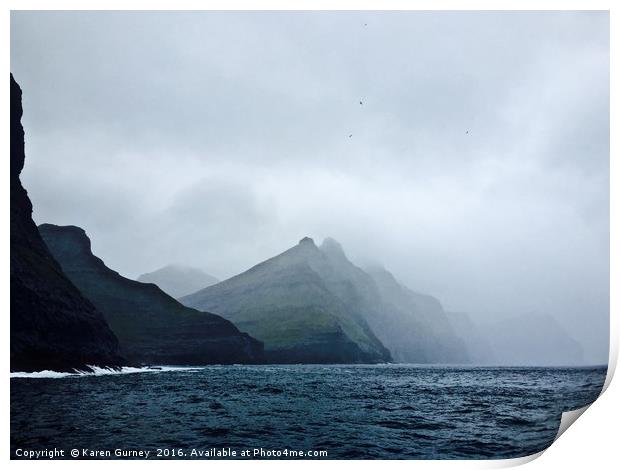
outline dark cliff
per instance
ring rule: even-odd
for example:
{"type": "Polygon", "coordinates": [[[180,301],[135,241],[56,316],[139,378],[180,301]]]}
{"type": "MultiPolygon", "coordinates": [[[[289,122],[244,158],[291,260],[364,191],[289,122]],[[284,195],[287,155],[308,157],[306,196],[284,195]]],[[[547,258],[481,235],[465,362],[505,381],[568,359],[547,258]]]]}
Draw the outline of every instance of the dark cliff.
{"type": "Polygon", "coordinates": [[[108,267],[92,253],[90,240],[81,228],[70,226],[61,227],[44,223],[39,227],[39,231],[54,257],[58,260],[64,272],[86,297],[103,313],[112,330],[118,336],[122,355],[133,362],[152,364],[193,365],[261,362],[264,345],[247,334],[241,332],[230,322],[219,316],[185,307],[154,284],[147,284],[125,278],[108,267]]]}
{"type": "Polygon", "coordinates": [[[12,371],[33,371],[47,369],[61,371],[69,371],[73,369],[87,369],[87,365],[106,366],[118,366],[123,362],[118,353],[118,342],[102,315],[78,290],[66,277],[44,243],[32,219],[32,205],[19,177],[24,165],[24,132],[21,122],[22,113],[21,90],[11,74],[10,119],[10,159],[10,343],[10,366],[12,371]]]}

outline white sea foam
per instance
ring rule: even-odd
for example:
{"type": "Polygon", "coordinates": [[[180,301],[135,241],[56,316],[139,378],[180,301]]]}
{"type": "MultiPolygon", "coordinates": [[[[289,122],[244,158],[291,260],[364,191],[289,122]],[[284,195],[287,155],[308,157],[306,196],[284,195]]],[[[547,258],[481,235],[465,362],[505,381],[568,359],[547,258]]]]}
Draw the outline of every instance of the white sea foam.
{"type": "Polygon", "coordinates": [[[202,367],[181,367],[169,366],[147,367],[123,367],[119,369],[105,368],[94,366],[89,366],[93,371],[56,372],[58,371],[45,370],[34,372],[10,372],[10,378],[30,378],[34,379],[41,378],[55,378],[78,377],[86,377],[110,375],[117,375],[139,373],[156,373],[176,371],[187,371],[194,372],[202,369],[202,367]]]}

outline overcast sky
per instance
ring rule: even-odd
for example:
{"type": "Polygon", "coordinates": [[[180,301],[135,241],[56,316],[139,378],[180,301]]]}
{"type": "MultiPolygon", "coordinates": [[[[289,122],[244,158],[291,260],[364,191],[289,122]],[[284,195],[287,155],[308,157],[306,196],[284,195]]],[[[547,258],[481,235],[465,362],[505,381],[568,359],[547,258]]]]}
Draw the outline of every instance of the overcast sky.
{"type": "Polygon", "coordinates": [[[609,24],[607,13],[577,12],[490,13],[466,12],[217,13],[13,12],[11,16],[11,70],[24,92],[26,159],[23,181],[34,204],[34,221],[82,226],[89,234],[95,254],[128,278],[174,262],[199,267],[223,280],[296,244],[303,236],[337,238],[357,264],[381,263],[412,289],[437,296],[447,310],[466,311],[478,320],[527,313],[551,313],[582,343],[589,361],[606,363],[609,313],[609,24]]]}

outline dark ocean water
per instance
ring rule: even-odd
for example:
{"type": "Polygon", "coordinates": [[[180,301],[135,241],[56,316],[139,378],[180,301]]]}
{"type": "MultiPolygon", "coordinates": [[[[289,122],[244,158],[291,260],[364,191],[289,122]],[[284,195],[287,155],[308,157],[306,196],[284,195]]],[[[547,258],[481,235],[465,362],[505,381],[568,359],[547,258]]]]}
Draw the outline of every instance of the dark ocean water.
{"type": "Polygon", "coordinates": [[[181,449],[186,458],[193,449],[211,453],[212,449],[231,448],[240,457],[243,450],[328,451],[322,458],[339,459],[362,459],[509,458],[529,455],[548,447],[556,435],[562,411],[583,407],[596,399],[604,383],[607,368],[481,368],[392,365],[376,366],[338,366],[299,365],[295,366],[215,366],[198,369],[112,375],[57,378],[11,378],[11,447],[13,459],[17,450],[64,449],[67,457],[70,449],[109,450],[114,458],[114,450],[151,450],[150,458],[157,458],[157,449],[181,449]]]}

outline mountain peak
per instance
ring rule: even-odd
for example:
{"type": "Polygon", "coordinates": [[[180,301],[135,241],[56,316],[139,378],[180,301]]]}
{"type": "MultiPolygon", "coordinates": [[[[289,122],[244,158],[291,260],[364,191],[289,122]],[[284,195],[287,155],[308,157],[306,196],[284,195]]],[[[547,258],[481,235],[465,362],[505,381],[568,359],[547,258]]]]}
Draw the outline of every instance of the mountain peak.
{"type": "Polygon", "coordinates": [[[303,237],[298,244],[236,276],[182,298],[185,305],[202,310],[212,310],[232,321],[240,328],[264,342],[267,362],[286,363],[338,363],[385,362],[391,360],[390,353],[372,332],[358,307],[358,299],[363,297],[365,293],[356,291],[356,279],[350,279],[352,270],[346,262],[331,259],[308,237],[303,237]]]}
{"type": "Polygon", "coordinates": [[[306,236],[300,240],[298,244],[301,245],[311,245],[315,246],[314,240],[311,238],[306,236]]]}
{"type": "Polygon", "coordinates": [[[182,264],[170,264],[151,272],[140,275],[137,279],[139,282],[156,284],[161,289],[168,294],[175,298],[179,298],[183,296],[188,295],[206,287],[216,284],[219,280],[200,269],[182,264]]]}
{"type": "Polygon", "coordinates": [[[331,237],[326,237],[322,243],[320,249],[326,254],[330,256],[335,256],[343,258],[347,258],[340,243],[331,237]]]}

